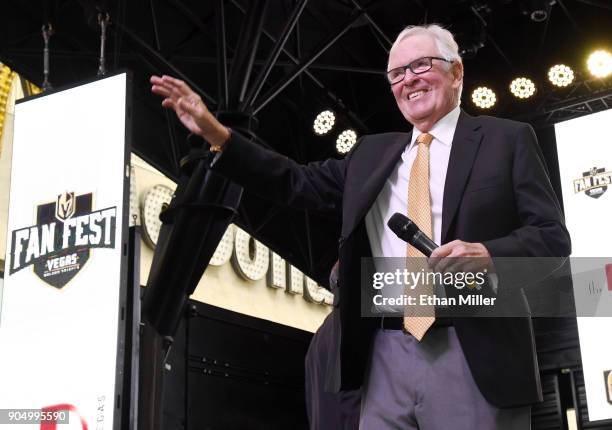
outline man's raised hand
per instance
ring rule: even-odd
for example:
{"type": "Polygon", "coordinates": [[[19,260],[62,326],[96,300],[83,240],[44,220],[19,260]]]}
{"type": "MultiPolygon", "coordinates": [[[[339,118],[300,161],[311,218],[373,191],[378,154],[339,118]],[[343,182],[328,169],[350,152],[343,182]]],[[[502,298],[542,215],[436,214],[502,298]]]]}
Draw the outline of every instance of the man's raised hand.
{"type": "Polygon", "coordinates": [[[227,141],[230,136],[229,130],[219,122],[209,110],[199,95],[192,90],[184,81],[165,75],[163,76],[151,76],[150,81],[152,85],[151,89],[153,93],[163,97],[162,105],[164,108],[173,109],[183,125],[192,133],[199,135],[212,145],[220,146],[227,141]]]}

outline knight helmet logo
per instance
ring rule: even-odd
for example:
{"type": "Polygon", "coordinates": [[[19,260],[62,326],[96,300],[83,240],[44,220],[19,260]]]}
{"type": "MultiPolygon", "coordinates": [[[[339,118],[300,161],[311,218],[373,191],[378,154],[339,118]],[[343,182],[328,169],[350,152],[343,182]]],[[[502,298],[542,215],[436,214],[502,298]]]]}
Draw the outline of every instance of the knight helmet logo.
{"type": "Polygon", "coordinates": [[[53,201],[36,206],[36,224],[11,231],[10,268],[9,277],[27,267],[33,266],[33,272],[44,282],[59,289],[65,286],[83,268],[90,258],[90,249],[95,248],[115,248],[115,239],[117,210],[115,206],[93,211],[93,193],[77,195],[73,192],[64,192],[53,201]]]}
{"type": "Polygon", "coordinates": [[[56,205],[55,217],[61,222],[65,221],[73,216],[75,212],[75,197],[74,192],[69,192],[67,191],[62,194],[58,195],[56,205]]]}
{"type": "Polygon", "coordinates": [[[612,185],[612,171],[605,172],[605,168],[594,167],[587,171],[582,173],[582,178],[574,180],[574,189],[575,193],[583,192],[589,197],[597,199],[603,195],[607,191],[608,185],[612,185]]]}

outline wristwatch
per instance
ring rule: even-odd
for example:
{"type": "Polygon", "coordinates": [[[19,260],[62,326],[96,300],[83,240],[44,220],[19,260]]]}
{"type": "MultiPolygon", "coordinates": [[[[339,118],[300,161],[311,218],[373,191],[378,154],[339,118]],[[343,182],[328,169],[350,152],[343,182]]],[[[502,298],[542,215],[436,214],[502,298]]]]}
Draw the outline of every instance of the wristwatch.
{"type": "Polygon", "coordinates": [[[231,137],[232,133],[232,129],[228,127],[226,127],[229,133],[229,137],[221,144],[211,145],[210,147],[210,151],[213,152],[217,153],[222,152],[223,148],[224,145],[228,142],[231,137]]]}

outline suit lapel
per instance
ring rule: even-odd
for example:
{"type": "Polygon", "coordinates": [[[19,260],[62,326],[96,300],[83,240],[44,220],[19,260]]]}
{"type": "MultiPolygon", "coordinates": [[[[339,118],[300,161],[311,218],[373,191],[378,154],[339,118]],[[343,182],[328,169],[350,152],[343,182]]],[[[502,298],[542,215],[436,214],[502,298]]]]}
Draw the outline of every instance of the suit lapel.
{"type": "Polygon", "coordinates": [[[461,111],[454,136],[450,155],[445,184],[443,200],[442,227],[442,243],[448,242],[447,236],[454,217],[457,211],[462,198],[479,147],[482,139],[482,133],[480,125],[477,119],[468,115],[463,111],[461,111]]]}
{"type": "Polygon", "coordinates": [[[368,176],[363,182],[359,181],[353,182],[352,189],[347,190],[350,200],[346,204],[344,211],[343,231],[342,236],[345,238],[349,236],[366,214],[378,196],[386,180],[391,174],[397,164],[402,153],[406,146],[410,143],[411,133],[398,135],[392,142],[382,142],[378,145],[373,145],[374,152],[368,154],[363,166],[358,167],[359,175],[368,176]]]}

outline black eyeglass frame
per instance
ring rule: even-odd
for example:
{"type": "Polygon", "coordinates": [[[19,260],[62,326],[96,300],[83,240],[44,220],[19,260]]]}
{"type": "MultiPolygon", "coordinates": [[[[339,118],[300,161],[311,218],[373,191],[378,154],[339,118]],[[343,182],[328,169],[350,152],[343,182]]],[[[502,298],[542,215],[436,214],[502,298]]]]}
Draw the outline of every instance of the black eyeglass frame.
{"type": "Polygon", "coordinates": [[[409,69],[413,74],[417,75],[425,73],[432,69],[433,65],[433,60],[438,60],[453,64],[455,60],[449,60],[445,58],[433,56],[426,56],[414,60],[408,64],[403,66],[396,67],[385,72],[385,76],[389,84],[393,85],[400,82],[405,78],[406,70],[409,69]],[[413,71],[412,65],[427,58],[429,61],[429,66],[427,69],[417,72],[413,71]],[[402,68],[403,73],[401,79],[393,81],[389,78],[389,74],[394,71],[402,68]]]}

